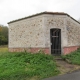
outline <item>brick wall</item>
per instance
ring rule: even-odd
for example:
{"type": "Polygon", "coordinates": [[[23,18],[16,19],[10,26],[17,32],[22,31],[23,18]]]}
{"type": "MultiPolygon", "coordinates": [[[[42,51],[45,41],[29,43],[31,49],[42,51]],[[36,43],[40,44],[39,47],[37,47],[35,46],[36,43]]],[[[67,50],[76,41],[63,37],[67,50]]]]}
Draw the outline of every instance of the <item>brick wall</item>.
{"type": "Polygon", "coordinates": [[[9,48],[9,51],[12,52],[22,52],[26,51],[29,52],[36,53],[40,51],[44,52],[46,54],[50,54],[50,52],[49,48],[9,48]]]}
{"type": "Polygon", "coordinates": [[[63,50],[64,55],[68,54],[78,49],[80,47],[78,46],[72,46],[68,47],[64,47],[63,50]]]}

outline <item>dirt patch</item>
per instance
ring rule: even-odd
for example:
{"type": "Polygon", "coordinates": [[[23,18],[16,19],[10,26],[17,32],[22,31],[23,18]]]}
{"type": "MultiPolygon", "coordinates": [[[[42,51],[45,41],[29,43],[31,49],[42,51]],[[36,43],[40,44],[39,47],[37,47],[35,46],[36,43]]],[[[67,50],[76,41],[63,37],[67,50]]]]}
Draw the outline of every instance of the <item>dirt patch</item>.
{"type": "Polygon", "coordinates": [[[80,70],[80,66],[78,65],[70,64],[62,59],[60,58],[56,59],[55,58],[57,65],[57,66],[61,73],[59,74],[62,75],[68,73],[69,73],[73,72],[77,70],[80,70]]]}

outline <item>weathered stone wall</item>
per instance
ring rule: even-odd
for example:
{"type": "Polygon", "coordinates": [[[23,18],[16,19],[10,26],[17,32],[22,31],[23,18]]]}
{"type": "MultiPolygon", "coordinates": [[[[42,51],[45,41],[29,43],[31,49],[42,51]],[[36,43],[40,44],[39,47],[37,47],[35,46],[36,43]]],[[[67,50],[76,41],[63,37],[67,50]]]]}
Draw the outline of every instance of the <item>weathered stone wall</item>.
{"type": "Polygon", "coordinates": [[[46,15],[42,15],[26,19],[15,22],[9,24],[10,28],[9,26],[9,51],[20,51],[22,47],[22,51],[25,51],[23,50],[29,48],[42,49],[47,48],[49,53],[50,53],[51,49],[50,50],[51,45],[50,38],[50,29],[54,28],[58,28],[61,29],[61,46],[62,48],[67,45],[67,38],[66,31],[65,20],[66,16],[64,15],[50,15],[44,14],[46,15]]]}
{"type": "Polygon", "coordinates": [[[44,15],[40,15],[33,17],[17,21],[9,24],[10,28],[9,26],[9,51],[13,52],[15,51],[19,52],[17,51],[24,51],[26,50],[32,52],[36,52],[40,50],[42,50],[47,53],[50,54],[51,49],[49,48],[51,48],[50,35],[50,29],[54,28],[58,28],[61,29],[61,43],[62,53],[68,54],[69,53],[77,49],[78,47],[79,45],[80,47],[80,24],[75,21],[66,15],[56,15],[42,14],[44,15]]]}
{"type": "Polygon", "coordinates": [[[67,17],[66,20],[66,24],[67,36],[67,42],[68,42],[67,46],[80,46],[80,24],[69,17],[67,17]]]}
{"type": "Polygon", "coordinates": [[[43,26],[44,22],[44,17],[42,16],[37,16],[35,17],[30,18],[26,19],[25,19],[11,23],[9,25],[9,48],[33,48],[31,47],[37,48],[35,47],[44,48],[45,46],[44,42],[45,44],[44,40],[45,42],[44,33],[44,24],[43,26]]]}
{"type": "Polygon", "coordinates": [[[45,15],[44,23],[45,25],[45,43],[46,41],[45,46],[50,48],[51,47],[50,36],[50,29],[54,28],[58,28],[61,29],[61,46],[62,48],[67,45],[67,40],[66,29],[65,24],[66,20],[65,22],[66,18],[66,16],[64,15],[45,15]]]}

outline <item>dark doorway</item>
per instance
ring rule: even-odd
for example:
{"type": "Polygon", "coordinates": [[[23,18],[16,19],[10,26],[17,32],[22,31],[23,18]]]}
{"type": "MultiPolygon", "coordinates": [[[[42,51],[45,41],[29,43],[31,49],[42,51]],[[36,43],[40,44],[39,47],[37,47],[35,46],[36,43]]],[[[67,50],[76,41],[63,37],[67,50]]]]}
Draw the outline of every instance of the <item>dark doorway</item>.
{"type": "Polygon", "coordinates": [[[51,42],[51,54],[56,55],[60,55],[61,53],[61,29],[57,29],[55,28],[50,30],[51,42]]]}

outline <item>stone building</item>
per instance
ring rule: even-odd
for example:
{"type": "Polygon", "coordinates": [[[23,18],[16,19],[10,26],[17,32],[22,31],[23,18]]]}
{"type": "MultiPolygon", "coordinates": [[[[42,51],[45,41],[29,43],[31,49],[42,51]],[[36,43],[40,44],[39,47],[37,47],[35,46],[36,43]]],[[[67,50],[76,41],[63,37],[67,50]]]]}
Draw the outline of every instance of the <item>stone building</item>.
{"type": "Polygon", "coordinates": [[[64,54],[64,55],[76,50],[80,47],[80,23],[73,18],[69,15],[65,13],[51,12],[44,12],[40,13],[30,16],[16,20],[12,21],[8,23],[9,25],[9,51],[12,52],[17,52],[26,51],[24,50],[35,53],[36,52],[40,51],[41,50],[48,54],[64,54]]]}

